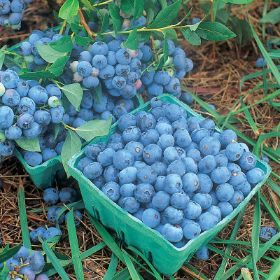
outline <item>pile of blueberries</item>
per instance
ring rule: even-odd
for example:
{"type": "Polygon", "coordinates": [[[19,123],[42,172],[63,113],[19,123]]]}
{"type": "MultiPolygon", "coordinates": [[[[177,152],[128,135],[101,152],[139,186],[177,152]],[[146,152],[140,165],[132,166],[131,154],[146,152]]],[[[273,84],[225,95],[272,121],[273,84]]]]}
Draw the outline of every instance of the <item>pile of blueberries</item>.
{"type": "MultiPolygon", "coordinates": [[[[63,120],[64,110],[63,106],[61,104],[61,99],[62,95],[60,89],[53,84],[44,87],[35,81],[26,81],[19,78],[17,73],[12,70],[7,70],[5,71],[0,71],[0,157],[6,157],[12,155],[15,146],[15,142],[21,138],[32,139],[39,137],[43,143],[45,141],[43,135],[63,120]]],[[[49,151],[42,146],[42,154],[37,163],[40,164],[43,160],[47,160],[49,151]]],[[[27,160],[30,156],[29,152],[23,154],[27,160]]]]}
{"type": "Polygon", "coordinates": [[[44,257],[40,251],[35,251],[25,248],[23,245],[16,254],[11,258],[6,261],[4,265],[0,263],[0,270],[5,264],[9,271],[9,275],[7,279],[11,279],[20,280],[24,279],[29,280],[49,280],[49,278],[45,273],[41,273],[45,265],[45,261],[44,257]]]}
{"type": "Polygon", "coordinates": [[[10,26],[15,29],[19,29],[25,8],[26,8],[27,4],[31,4],[32,0],[0,0],[0,26],[10,26]]]}
{"type": "MultiPolygon", "coordinates": [[[[75,202],[79,199],[79,195],[75,189],[71,187],[65,187],[59,190],[53,187],[49,187],[44,190],[43,195],[43,200],[48,206],[49,204],[47,215],[47,219],[50,224],[54,224],[58,225],[64,223],[68,213],[66,214],[62,211],[62,207],[61,205],[75,202]]],[[[57,237],[61,236],[62,234],[61,230],[57,227],[52,226],[47,228],[42,226],[30,231],[30,238],[33,243],[39,243],[40,239],[43,241],[57,237]]],[[[75,222],[76,226],[79,226],[82,219],[82,214],[79,210],[75,210],[74,213],[75,222]]]]}
{"type": "Polygon", "coordinates": [[[83,174],[111,200],[149,227],[157,231],[166,239],[178,247],[182,247],[190,240],[196,237],[201,233],[212,228],[237,207],[250,192],[252,188],[264,178],[264,172],[256,166],[256,158],[249,150],[246,144],[237,142],[237,136],[233,130],[227,130],[217,133],[213,120],[188,115],[184,109],[176,104],[166,103],[154,97],[151,101],[151,108],[149,112],[141,111],[134,115],[130,113],[121,116],[118,122],[118,130],[110,138],[108,143],[90,144],[85,149],[85,156],[78,162],[77,167],[83,174]]]}

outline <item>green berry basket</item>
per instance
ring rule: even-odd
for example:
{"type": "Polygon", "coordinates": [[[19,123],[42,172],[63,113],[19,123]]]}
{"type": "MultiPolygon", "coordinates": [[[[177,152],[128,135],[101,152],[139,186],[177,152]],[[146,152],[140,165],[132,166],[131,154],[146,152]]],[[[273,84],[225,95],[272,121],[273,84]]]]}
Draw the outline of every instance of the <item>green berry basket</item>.
{"type": "MultiPolygon", "coordinates": [[[[70,174],[78,181],[86,209],[92,216],[96,218],[105,226],[114,230],[119,238],[128,246],[134,246],[150,259],[156,268],[162,273],[166,275],[171,275],[180,269],[184,262],[188,261],[200,247],[206,244],[218,234],[240,211],[244,208],[265,182],[269,176],[271,169],[267,163],[257,160],[257,166],[264,171],[265,175],[263,181],[256,185],[249,194],[230,215],[223,219],[213,228],[204,232],[194,239],[190,241],[182,248],[177,248],[165,239],[156,231],[149,228],[136,218],[125,211],[115,203],[108,198],[88,179],[84,176],[82,172],[77,169],[77,165],[80,159],[84,156],[84,152],[82,151],[71,159],[68,163],[70,167],[70,174]]],[[[176,104],[184,108],[187,112],[189,116],[196,116],[203,117],[194,112],[191,108],[170,95],[165,94],[157,97],[163,101],[176,104]]],[[[107,136],[95,138],[91,143],[108,142],[109,136],[114,133],[116,129],[116,124],[107,136]]],[[[150,107],[149,101],[132,112],[135,114],[140,111],[148,111],[150,107]]],[[[220,129],[216,128],[217,132],[220,129]]]]}
{"type": "MultiPolygon", "coordinates": [[[[61,159],[61,156],[59,155],[45,162],[38,166],[33,167],[29,165],[28,164],[23,157],[19,150],[15,150],[15,155],[21,163],[33,182],[39,189],[43,189],[48,187],[52,185],[54,181],[55,177],[58,172],[63,172],[63,167],[61,159]]],[[[140,108],[143,106],[144,102],[141,96],[139,95],[138,94],[134,101],[136,108],[140,108]]],[[[114,124],[111,126],[113,127],[116,125],[114,124]]],[[[134,109],[137,110],[139,109],[134,109]]]]}

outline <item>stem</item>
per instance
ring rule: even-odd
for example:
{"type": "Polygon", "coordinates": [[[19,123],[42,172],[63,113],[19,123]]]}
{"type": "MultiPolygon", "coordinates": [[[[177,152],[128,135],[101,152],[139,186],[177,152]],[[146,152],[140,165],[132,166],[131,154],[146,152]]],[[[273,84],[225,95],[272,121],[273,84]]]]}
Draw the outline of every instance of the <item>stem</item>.
{"type": "Polygon", "coordinates": [[[108,0],[106,1],[92,5],[94,7],[96,7],[108,4],[114,1],[112,0],[108,0]]]}
{"type": "Polygon", "coordinates": [[[68,21],[64,20],[59,32],[60,35],[62,35],[64,31],[65,27],[67,23],[67,22],[68,21]]]}
{"type": "Polygon", "coordinates": [[[82,25],[85,29],[89,36],[93,38],[97,35],[91,31],[86,21],[82,11],[80,7],[78,11],[79,12],[80,20],[82,25]]]}

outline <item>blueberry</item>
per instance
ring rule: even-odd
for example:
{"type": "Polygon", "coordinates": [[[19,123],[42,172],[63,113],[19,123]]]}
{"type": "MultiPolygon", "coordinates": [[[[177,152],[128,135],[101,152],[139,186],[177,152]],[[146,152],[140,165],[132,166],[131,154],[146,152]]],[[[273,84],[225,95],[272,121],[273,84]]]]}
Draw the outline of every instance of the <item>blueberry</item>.
{"type": "Polygon", "coordinates": [[[3,130],[9,128],[13,123],[14,117],[14,113],[12,109],[10,107],[6,106],[0,106],[0,130],[3,130]]]}
{"type": "Polygon", "coordinates": [[[57,156],[57,154],[55,150],[50,148],[46,148],[42,150],[42,155],[43,161],[46,161],[53,158],[57,156]]]}
{"type": "Polygon", "coordinates": [[[61,230],[55,227],[48,227],[48,228],[43,236],[45,240],[46,240],[59,236],[63,235],[62,234],[61,230]]]}
{"type": "Polygon", "coordinates": [[[116,65],[117,62],[115,52],[113,51],[109,51],[107,55],[107,63],[110,65],[116,65]]]}
{"type": "Polygon", "coordinates": [[[91,144],[86,146],[84,151],[86,156],[91,159],[96,161],[97,157],[102,150],[100,145],[96,144],[91,144]]]}
{"type": "Polygon", "coordinates": [[[41,252],[37,251],[34,251],[30,258],[30,263],[32,270],[36,273],[37,273],[41,272],[45,264],[45,261],[43,256],[41,252]]]}
{"type": "Polygon", "coordinates": [[[87,61],[80,61],[77,66],[77,72],[80,76],[85,78],[90,76],[92,72],[92,65],[87,61]]]}
{"type": "Polygon", "coordinates": [[[166,223],[168,224],[163,225],[162,230],[161,228],[161,233],[163,237],[167,240],[171,242],[178,242],[182,240],[183,236],[183,231],[181,227],[177,225],[174,225],[176,226],[166,223]]]}
{"type": "Polygon", "coordinates": [[[175,147],[168,147],[164,150],[163,155],[164,160],[166,163],[170,163],[180,158],[177,150],[175,147]]]}
{"type": "Polygon", "coordinates": [[[165,178],[165,183],[164,189],[167,193],[172,194],[176,193],[177,192],[181,192],[182,190],[183,184],[181,178],[178,174],[168,174],[165,178]]]}
{"type": "Polygon", "coordinates": [[[167,170],[167,174],[178,174],[179,176],[183,176],[186,172],[186,168],[184,162],[181,160],[176,160],[172,162],[168,165],[167,170]]]}
{"type": "Polygon", "coordinates": [[[210,229],[214,227],[219,221],[218,217],[208,212],[204,212],[206,213],[202,213],[198,219],[198,222],[202,231],[205,231],[210,229]]]}
{"type": "Polygon", "coordinates": [[[156,161],[160,161],[162,157],[162,151],[160,147],[158,145],[154,144],[148,144],[143,150],[143,157],[144,161],[148,164],[152,164],[156,162],[156,161]]]}
{"type": "Polygon", "coordinates": [[[215,154],[215,158],[217,166],[218,167],[227,166],[228,164],[228,159],[225,154],[221,153],[220,153],[216,155],[215,154]]]}
{"type": "Polygon", "coordinates": [[[200,151],[204,156],[209,155],[216,155],[219,153],[221,146],[219,140],[213,137],[205,137],[200,141],[199,146],[200,151]]]}
{"type": "Polygon", "coordinates": [[[113,158],[115,154],[115,151],[111,148],[106,148],[106,149],[99,153],[97,157],[98,162],[104,167],[111,165],[113,162],[113,158]]]}
{"type": "Polygon", "coordinates": [[[230,171],[232,175],[233,176],[239,173],[240,171],[241,173],[241,169],[240,166],[234,163],[228,163],[227,167],[230,171]]]}
{"type": "Polygon", "coordinates": [[[201,206],[202,210],[208,209],[211,205],[212,203],[212,199],[211,195],[202,193],[196,193],[192,198],[193,201],[197,203],[201,206]]]}
{"type": "Polygon", "coordinates": [[[38,276],[37,274],[36,280],[49,280],[49,277],[45,274],[39,274],[38,276]]]}
{"type": "Polygon", "coordinates": [[[201,173],[205,173],[207,174],[211,172],[215,169],[216,165],[215,157],[211,155],[206,155],[198,164],[198,168],[201,173]]]}
{"type": "Polygon", "coordinates": [[[113,162],[114,166],[115,167],[120,170],[121,170],[129,166],[132,166],[134,162],[134,156],[129,151],[125,150],[120,150],[116,152],[113,158],[113,162]]]}
{"type": "Polygon", "coordinates": [[[38,85],[31,88],[28,93],[28,97],[32,99],[35,103],[39,105],[43,105],[47,103],[48,99],[48,95],[46,89],[41,86],[38,85]]]}
{"type": "Polygon", "coordinates": [[[228,144],[226,148],[226,155],[230,161],[238,161],[241,157],[244,151],[242,147],[239,143],[234,142],[229,144],[228,144]]]}
{"type": "Polygon", "coordinates": [[[212,205],[211,207],[207,209],[208,212],[218,217],[219,221],[221,220],[221,214],[222,216],[220,208],[218,206],[212,205]]]}
{"type": "Polygon", "coordinates": [[[223,218],[229,215],[233,210],[233,206],[228,202],[219,202],[218,205],[219,209],[220,207],[221,214],[223,218]]]}
{"type": "Polygon", "coordinates": [[[119,176],[119,181],[121,185],[126,184],[128,184],[134,182],[136,179],[137,169],[134,167],[130,166],[120,171],[119,176]]]}
{"type": "Polygon", "coordinates": [[[201,232],[201,228],[199,224],[191,220],[185,220],[184,222],[183,233],[185,238],[189,240],[193,239],[198,236],[201,232]]]}
{"type": "Polygon", "coordinates": [[[30,250],[23,246],[19,249],[19,250],[14,257],[15,258],[20,260],[21,259],[26,260],[28,257],[30,253],[30,250]]]}
{"type": "Polygon", "coordinates": [[[147,166],[145,166],[138,170],[137,175],[137,179],[142,183],[147,183],[152,184],[156,181],[157,175],[157,173],[153,170],[151,166],[145,165],[147,166]]]}
{"type": "Polygon", "coordinates": [[[194,143],[199,144],[202,139],[206,137],[210,136],[210,134],[209,130],[203,128],[200,128],[193,130],[191,134],[191,137],[194,143]]]}
{"type": "Polygon", "coordinates": [[[59,123],[63,121],[64,109],[62,106],[59,106],[55,108],[51,108],[50,110],[52,122],[55,124],[59,123]]]}
{"type": "Polygon", "coordinates": [[[77,194],[76,190],[70,187],[64,187],[66,188],[62,188],[59,193],[59,198],[62,203],[70,203],[74,202],[77,198],[77,194]]]}
{"type": "Polygon", "coordinates": [[[108,48],[110,51],[114,51],[114,52],[118,50],[121,46],[121,42],[122,43],[120,40],[114,39],[108,43],[108,48]]]}
{"type": "Polygon", "coordinates": [[[120,195],[123,197],[133,197],[134,193],[134,192],[136,189],[136,185],[135,185],[131,183],[127,183],[129,184],[125,184],[121,185],[120,190],[120,195]]]}
{"type": "Polygon", "coordinates": [[[222,166],[224,167],[218,167],[211,172],[211,178],[213,182],[217,184],[221,184],[225,183],[229,180],[231,176],[231,172],[227,169],[229,168],[222,166]]]}
{"type": "Polygon", "coordinates": [[[162,176],[166,175],[166,171],[167,167],[165,163],[163,162],[158,162],[160,161],[153,163],[151,166],[152,168],[158,176],[162,176]]]}
{"type": "Polygon", "coordinates": [[[107,55],[109,48],[109,46],[104,42],[100,41],[96,41],[92,46],[91,44],[89,51],[94,55],[98,54],[107,55]]]}
{"type": "Polygon", "coordinates": [[[118,127],[120,131],[124,131],[127,128],[131,126],[136,126],[136,119],[135,115],[131,114],[132,113],[128,113],[123,115],[119,118],[118,123],[118,127]]]}
{"type": "Polygon", "coordinates": [[[177,78],[172,77],[170,80],[170,82],[165,87],[166,91],[177,97],[179,97],[181,93],[181,85],[179,79],[177,78]]]}
{"type": "MultiPolygon", "coordinates": [[[[87,77],[85,77],[82,82],[82,83],[84,87],[90,89],[97,88],[99,86],[99,82],[100,83],[98,78],[97,77],[89,76],[87,77]]],[[[104,70],[103,68],[102,70],[104,70]]]]}
{"type": "Polygon", "coordinates": [[[140,49],[142,51],[143,55],[142,60],[143,62],[147,62],[150,61],[153,56],[153,53],[151,48],[149,48],[151,47],[147,45],[143,45],[140,49]]]}
{"type": "Polygon", "coordinates": [[[160,148],[164,150],[166,148],[172,146],[174,146],[175,142],[174,137],[170,134],[162,134],[159,138],[158,142],[157,143],[157,144],[160,148]]]}
{"type": "Polygon", "coordinates": [[[201,215],[202,211],[202,210],[201,206],[197,203],[193,201],[189,201],[189,202],[186,206],[184,210],[184,214],[187,219],[196,219],[201,215]]]}
{"type": "Polygon", "coordinates": [[[92,180],[91,180],[94,185],[98,188],[101,189],[106,182],[105,181],[103,176],[100,176],[96,178],[92,180]]]}
{"type": "Polygon", "coordinates": [[[173,194],[172,195],[170,201],[171,206],[173,206],[173,207],[181,210],[185,209],[187,205],[190,200],[189,196],[187,195],[183,192],[178,192],[173,194]]]}
{"type": "Polygon", "coordinates": [[[142,131],[146,131],[154,128],[156,124],[156,121],[153,115],[149,113],[145,113],[147,114],[144,114],[140,120],[137,120],[137,123],[139,127],[141,130],[142,131]]]}
{"type": "Polygon", "coordinates": [[[238,186],[239,187],[234,189],[239,190],[244,194],[242,195],[247,196],[251,191],[251,186],[247,180],[243,182],[238,186]]]}
{"type": "Polygon", "coordinates": [[[84,167],[83,172],[84,176],[89,179],[91,180],[96,178],[100,176],[101,176],[102,172],[103,172],[102,165],[98,162],[91,162],[91,163],[84,167]]]}
{"type": "Polygon", "coordinates": [[[247,179],[250,184],[255,185],[262,181],[264,179],[264,175],[265,175],[263,171],[259,168],[254,168],[250,170],[246,173],[246,175],[247,179]]]}
{"type": "Polygon", "coordinates": [[[139,128],[135,126],[131,126],[127,128],[123,131],[122,136],[122,138],[125,143],[127,143],[131,141],[138,141],[141,136],[141,132],[139,128]]]}
{"type": "MultiPolygon", "coordinates": [[[[91,109],[93,105],[93,97],[92,93],[88,92],[85,92],[83,95],[83,97],[81,103],[81,107],[85,109],[91,109]]],[[[97,104],[102,103],[107,103],[107,100],[105,96],[104,96],[100,98],[99,102],[97,102],[97,104]]]]}
{"type": "Polygon", "coordinates": [[[129,65],[117,64],[116,67],[116,73],[118,76],[122,76],[126,78],[127,78],[127,77],[130,72],[130,67],[129,65]]]}
{"type": "Polygon", "coordinates": [[[154,189],[152,185],[145,183],[141,183],[136,186],[136,189],[134,193],[136,200],[141,203],[149,203],[151,201],[154,194],[154,189]]]}
{"type": "Polygon", "coordinates": [[[260,239],[264,240],[262,241],[267,241],[271,239],[274,235],[276,235],[277,232],[275,228],[270,226],[264,226],[262,227],[261,227],[259,235],[260,239]]]}
{"type": "Polygon", "coordinates": [[[57,204],[57,203],[59,199],[59,195],[58,191],[54,188],[48,188],[44,190],[43,194],[43,198],[44,202],[45,202],[50,205],[54,205],[57,204]]]}
{"type": "Polygon", "coordinates": [[[218,200],[218,199],[214,190],[212,190],[208,193],[211,195],[212,201],[212,205],[217,205],[219,201],[218,200]]]}
{"type": "Polygon", "coordinates": [[[204,128],[208,130],[214,130],[215,128],[215,124],[213,120],[211,119],[205,118],[207,119],[203,119],[199,124],[201,128],[204,128]]]}
{"type": "Polygon", "coordinates": [[[257,58],[257,59],[255,63],[255,66],[258,68],[264,68],[267,64],[266,60],[262,57],[261,57],[257,58]]]}
{"type": "Polygon", "coordinates": [[[256,163],[256,159],[254,155],[252,153],[248,152],[244,152],[241,157],[239,161],[239,164],[242,169],[247,171],[253,169],[255,167],[256,163]]]}
{"type": "Polygon", "coordinates": [[[32,166],[33,167],[40,165],[42,162],[43,161],[42,156],[40,153],[36,152],[34,152],[26,151],[24,154],[24,158],[28,165],[32,166]]]}
{"type": "MultiPolygon", "coordinates": [[[[35,278],[35,273],[32,269],[31,267],[27,266],[23,267],[22,267],[19,272],[26,278],[24,279],[32,280],[32,279],[34,280],[35,278]]],[[[18,279],[23,279],[21,278],[20,278],[18,279]]],[[[16,277],[15,279],[17,279],[16,277]]]]}
{"type": "Polygon", "coordinates": [[[193,116],[194,117],[190,117],[187,119],[187,123],[189,132],[191,132],[191,133],[196,130],[200,128],[199,122],[200,124],[200,118],[193,116]]]}
{"type": "Polygon", "coordinates": [[[155,189],[156,191],[160,191],[164,190],[165,186],[165,176],[158,176],[155,183],[155,189]]]}
{"type": "Polygon", "coordinates": [[[181,99],[182,101],[186,103],[186,104],[190,106],[191,104],[192,106],[193,101],[193,97],[191,93],[186,92],[182,92],[181,99]]]}
{"type": "Polygon", "coordinates": [[[197,173],[198,169],[197,165],[194,160],[190,157],[184,157],[182,160],[185,166],[186,172],[189,173],[187,172],[197,173]]]}
{"type": "Polygon", "coordinates": [[[141,170],[142,168],[146,166],[146,163],[142,161],[135,161],[133,166],[137,168],[137,170],[141,170]]]}
{"type": "Polygon", "coordinates": [[[22,131],[18,126],[14,125],[15,126],[12,126],[5,130],[5,135],[8,140],[15,140],[19,139],[22,135],[22,131]]]}
{"type": "Polygon", "coordinates": [[[169,135],[173,133],[173,129],[171,125],[167,123],[162,122],[158,122],[155,127],[155,128],[161,136],[162,135],[167,135],[165,134],[169,135]]]}
{"type": "Polygon", "coordinates": [[[47,92],[49,96],[50,97],[54,96],[58,98],[59,99],[61,99],[62,95],[62,93],[60,89],[54,84],[48,84],[46,87],[47,92]]]}
{"type": "Polygon", "coordinates": [[[88,51],[82,51],[79,56],[79,61],[86,61],[90,62],[92,58],[92,54],[88,51]]]}
{"type": "Polygon", "coordinates": [[[219,201],[226,202],[231,200],[234,194],[234,190],[233,186],[227,183],[223,183],[225,184],[221,184],[216,187],[216,195],[219,201]]]}
{"type": "Polygon", "coordinates": [[[131,61],[131,57],[127,49],[124,49],[123,48],[119,49],[116,53],[116,59],[118,63],[126,65],[130,63],[131,61]]]}
{"type": "Polygon", "coordinates": [[[13,89],[7,89],[3,96],[2,97],[2,102],[5,106],[6,105],[10,107],[14,107],[17,106],[20,102],[21,97],[17,91],[13,89]]]}
{"type": "Polygon", "coordinates": [[[148,85],[152,84],[154,78],[155,72],[154,70],[148,71],[147,69],[142,76],[141,79],[144,85],[148,86],[148,85]]]}
{"type": "Polygon", "coordinates": [[[157,210],[159,211],[163,211],[169,204],[170,198],[169,194],[163,191],[159,191],[153,196],[152,201],[152,207],[157,210]]]}
{"type": "Polygon", "coordinates": [[[229,181],[229,182],[234,188],[238,188],[240,184],[241,184],[246,181],[246,175],[242,172],[236,172],[238,173],[233,173],[229,181]]]}
{"type": "Polygon", "coordinates": [[[49,124],[51,121],[51,115],[48,111],[44,110],[38,110],[34,113],[34,117],[33,115],[35,122],[37,122],[38,124],[45,125],[49,125],[49,124]]]}
{"type": "Polygon", "coordinates": [[[183,188],[186,193],[190,193],[196,191],[199,187],[199,180],[198,176],[194,173],[188,172],[190,173],[186,173],[182,178],[183,188]]]}
{"type": "Polygon", "coordinates": [[[118,200],[120,196],[120,187],[117,183],[113,182],[108,182],[101,189],[104,194],[114,202],[118,200]]]}
{"type": "Polygon", "coordinates": [[[143,146],[140,142],[132,141],[128,143],[127,143],[125,147],[126,151],[127,150],[134,156],[135,160],[141,160],[142,158],[143,151],[144,147],[143,146]]]}
{"type": "Polygon", "coordinates": [[[207,247],[208,246],[202,246],[196,253],[196,257],[200,260],[201,260],[205,261],[209,259],[209,251],[207,247]]]}
{"type": "Polygon", "coordinates": [[[200,173],[198,174],[197,174],[199,182],[199,186],[198,191],[201,193],[208,193],[212,190],[213,186],[213,183],[211,179],[208,175],[200,173]]]}
{"type": "Polygon", "coordinates": [[[15,71],[11,70],[7,70],[3,72],[1,76],[1,81],[4,86],[4,87],[9,89],[12,88],[16,88],[17,83],[19,82],[19,78],[17,73],[15,71]]]}
{"type": "Polygon", "coordinates": [[[137,212],[133,214],[133,216],[142,221],[142,216],[145,209],[144,209],[140,207],[137,212]]]}
{"type": "Polygon", "coordinates": [[[234,191],[234,193],[232,197],[229,202],[230,202],[231,205],[235,208],[244,200],[244,196],[242,192],[240,191],[234,191]]]}
{"type": "Polygon", "coordinates": [[[140,206],[139,202],[133,197],[124,197],[122,200],[122,208],[128,212],[132,214],[136,213],[139,210],[140,206]]]}
{"type": "Polygon", "coordinates": [[[39,227],[36,229],[31,231],[30,234],[30,238],[33,243],[38,243],[39,239],[40,238],[44,239],[43,238],[44,235],[46,231],[47,230],[43,227],[39,227]]]}
{"type": "Polygon", "coordinates": [[[149,208],[145,210],[142,215],[142,219],[143,223],[147,225],[148,227],[153,228],[157,227],[160,223],[160,214],[157,210],[150,208],[149,208]]]}
{"type": "Polygon", "coordinates": [[[116,169],[111,165],[107,167],[104,170],[103,176],[106,182],[115,181],[117,180],[118,174],[118,170],[116,169]]]}
{"type": "Polygon", "coordinates": [[[11,140],[7,140],[3,142],[0,142],[0,158],[3,157],[7,157],[12,155],[14,150],[15,146],[14,142],[10,141],[11,140]]]}

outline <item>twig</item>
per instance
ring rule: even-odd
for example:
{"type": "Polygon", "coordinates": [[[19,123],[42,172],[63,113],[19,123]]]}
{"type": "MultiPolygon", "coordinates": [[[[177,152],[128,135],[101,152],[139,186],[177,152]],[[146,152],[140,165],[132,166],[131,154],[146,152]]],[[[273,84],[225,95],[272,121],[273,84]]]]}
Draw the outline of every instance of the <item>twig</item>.
{"type": "Polygon", "coordinates": [[[94,38],[96,35],[96,34],[92,32],[88,25],[89,24],[87,24],[82,11],[80,7],[79,12],[79,14],[81,23],[87,32],[90,37],[94,38]]]}
{"type": "Polygon", "coordinates": [[[187,267],[184,266],[180,269],[182,270],[187,273],[187,274],[192,276],[199,280],[204,280],[204,279],[192,271],[187,268],[187,267]]]}

